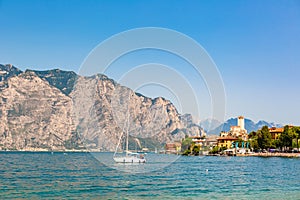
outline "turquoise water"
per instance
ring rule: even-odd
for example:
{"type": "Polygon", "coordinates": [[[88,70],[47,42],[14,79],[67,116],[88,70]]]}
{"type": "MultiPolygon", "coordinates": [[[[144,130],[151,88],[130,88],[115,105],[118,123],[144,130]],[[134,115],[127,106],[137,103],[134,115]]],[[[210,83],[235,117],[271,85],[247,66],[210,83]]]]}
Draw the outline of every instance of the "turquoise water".
{"type": "MultiPolygon", "coordinates": [[[[128,165],[120,164],[113,168],[105,165],[98,161],[95,157],[88,153],[70,153],[66,155],[62,153],[26,153],[6,152],[0,154],[0,199],[81,199],[222,199],[300,199],[300,158],[269,158],[247,157],[180,157],[173,162],[165,163],[164,160],[175,160],[173,155],[163,155],[147,154],[148,163],[140,165],[128,165]],[[146,173],[139,172],[134,174],[117,170],[119,167],[134,170],[145,169],[146,173]],[[154,162],[157,157],[160,162],[154,162]]],[[[112,154],[107,153],[97,153],[96,157],[112,158],[112,154]]]]}

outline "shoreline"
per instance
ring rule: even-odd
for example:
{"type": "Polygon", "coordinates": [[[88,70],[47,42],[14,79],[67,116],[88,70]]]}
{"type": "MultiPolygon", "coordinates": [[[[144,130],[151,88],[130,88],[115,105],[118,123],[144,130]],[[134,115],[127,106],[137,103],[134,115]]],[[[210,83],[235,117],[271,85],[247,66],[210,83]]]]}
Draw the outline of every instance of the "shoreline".
{"type": "MultiPolygon", "coordinates": [[[[41,150],[0,150],[0,153],[114,153],[109,151],[83,150],[57,150],[51,151],[43,149],[44,150],[40,149],[41,150]]],[[[269,153],[260,153],[244,154],[240,154],[234,155],[237,157],[276,157],[295,158],[300,158],[300,153],[273,153],[267,152],[269,153]]],[[[205,156],[210,156],[231,157],[231,154],[230,156],[228,155],[212,154],[204,155],[205,156]]]]}
{"type": "Polygon", "coordinates": [[[237,154],[237,156],[241,156],[241,157],[243,156],[248,157],[246,156],[262,157],[279,157],[294,158],[300,158],[300,153],[273,153],[267,152],[269,153],[261,153],[245,154],[237,154]]]}
{"type": "Polygon", "coordinates": [[[34,152],[39,153],[101,153],[99,152],[104,153],[108,153],[105,151],[98,151],[94,150],[96,151],[90,150],[54,150],[52,151],[40,149],[41,150],[0,150],[0,153],[9,152],[19,152],[32,153],[36,153],[34,152]]]}

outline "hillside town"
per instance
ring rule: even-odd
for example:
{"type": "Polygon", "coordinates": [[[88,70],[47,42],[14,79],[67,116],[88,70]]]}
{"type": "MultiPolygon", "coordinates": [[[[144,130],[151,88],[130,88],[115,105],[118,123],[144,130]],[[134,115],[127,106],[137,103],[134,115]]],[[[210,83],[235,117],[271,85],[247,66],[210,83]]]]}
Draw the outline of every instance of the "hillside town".
{"type": "Polygon", "coordinates": [[[219,135],[207,135],[205,132],[200,135],[194,136],[187,136],[180,141],[165,144],[165,153],[170,154],[197,155],[242,156],[283,156],[292,157],[299,156],[299,149],[300,131],[300,127],[289,125],[282,127],[270,127],[264,126],[259,130],[248,133],[245,127],[245,118],[238,115],[236,125],[230,127],[230,131],[221,131],[219,135]]]}

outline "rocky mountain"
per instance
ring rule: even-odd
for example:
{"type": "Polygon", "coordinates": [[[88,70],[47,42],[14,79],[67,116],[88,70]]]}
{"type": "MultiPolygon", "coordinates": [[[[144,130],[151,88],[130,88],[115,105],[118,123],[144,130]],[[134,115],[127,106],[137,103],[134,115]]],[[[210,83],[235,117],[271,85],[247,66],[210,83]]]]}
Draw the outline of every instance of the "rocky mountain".
{"type": "MultiPolygon", "coordinates": [[[[264,126],[273,127],[282,127],[282,125],[280,124],[271,123],[261,120],[256,123],[249,119],[245,118],[245,128],[247,131],[249,133],[253,131],[255,131],[260,129],[264,126]]],[[[237,124],[237,118],[230,118],[225,122],[220,125],[214,129],[208,132],[210,134],[216,134],[218,135],[221,131],[225,131],[225,132],[229,131],[231,126],[236,126],[237,124]]]]}
{"type": "Polygon", "coordinates": [[[0,129],[0,147],[3,149],[13,149],[17,150],[35,148],[60,149],[64,149],[67,142],[71,141],[75,135],[75,125],[70,117],[72,112],[72,99],[64,94],[59,90],[40,78],[35,74],[31,72],[25,72],[27,73],[22,73],[17,76],[13,76],[8,79],[8,87],[4,89],[0,92],[0,112],[1,116],[0,129]]]}
{"type": "Polygon", "coordinates": [[[257,128],[252,131],[254,131],[260,129],[264,126],[273,127],[283,127],[283,125],[281,124],[276,123],[272,122],[267,122],[263,120],[258,121],[255,125],[256,127],[254,128],[257,128]]]}
{"type": "Polygon", "coordinates": [[[208,132],[215,129],[216,128],[222,124],[219,120],[213,119],[204,119],[206,120],[201,120],[200,122],[200,126],[207,132],[208,132]]]}
{"type": "Polygon", "coordinates": [[[36,75],[45,80],[51,85],[57,88],[63,92],[64,94],[69,95],[73,89],[75,83],[78,77],[76,73],[71,71],[65,71],[58,69],[55,69],[51,70],[40,71],[34,70],[25,70],[29,72],[34,72],[36,75]]]}
{"type": "Polygon", "coordinates": [[[8,82],[7,82],[9,78],[20,74],[22,73],[22,71],[10,64],[2,65],[0,63],[0,90],[7,87],[8,86],[8,82]]]}
{"type": "Polygon", "coordinates": [[[128,131],[131,137],[142,138],[150,138],[160,144],[183,138],[186,134],[191,135],[204,134],[199,125],[192,123],[191,115],[180,115],[173,104],[169,101],[161,97],[153,99],[135,93],[130,89],[120,85],[105,75],[99,74],[91,77],[79,77],[71,94],[74,104],[74,111],[79,129],[85,139],[85,144],[91,148],[97,147],[101,150],[106,150],[116,146],[121,135],[128,131]]]}
{"type": "Polygon", "coordinates": [[[26,70],[24,73],[11,65],[1,65],[0,84],[4,86],[0,90],[0,149],[27,150],[60,150],[86,148],[90,150],[113,151],[122,140],[124,135],[128,131],[131,138],[138,138],[149,143],[155,143],[162,144],[183,138],[186,134],[191,135],[204,134],[199,125],[193,123],[191,115],[180,115],[171,102],[161,97],[152,99],[136,93],[130,89],[120,85],[105,75],[99,74],[89,77],[79,76],[73,72],[68,72],[56,69],[43,71],[26,70]]]}

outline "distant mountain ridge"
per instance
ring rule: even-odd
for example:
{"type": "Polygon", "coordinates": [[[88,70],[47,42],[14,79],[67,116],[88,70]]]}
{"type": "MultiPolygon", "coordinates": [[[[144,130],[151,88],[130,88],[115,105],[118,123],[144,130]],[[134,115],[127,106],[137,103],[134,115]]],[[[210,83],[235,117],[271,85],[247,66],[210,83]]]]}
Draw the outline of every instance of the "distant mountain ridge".
{"type": "Polygon", "coordinates": [[[207,119],[200,121],[200,126],[207,132],[209,132],[209,130],[213,130],[215,129],[223,123],[218,120],[214,119],[209,118],[211,119],[207,119]]]}
{"type": "MultiPolygon", "coordinates": [[[[246,129],[248,133],[261,129],[263,126],[274,127],[282,127],[282,125],[281,124],[277,124],[273,122],[270,122],[272,123],[262,120],[261,120],[256,123],[250,119],[245,118],[245,129],[246,129]]],[[[231,118],[229,119],[215,128],[208,130],[208,134],[216,134],[218,135],[221,131],[225,131],[225,132],[229,131],[231,126],[236,126],[237,124],[237,118],[231,118]]]]}

